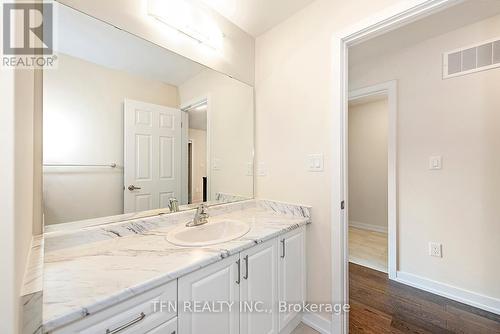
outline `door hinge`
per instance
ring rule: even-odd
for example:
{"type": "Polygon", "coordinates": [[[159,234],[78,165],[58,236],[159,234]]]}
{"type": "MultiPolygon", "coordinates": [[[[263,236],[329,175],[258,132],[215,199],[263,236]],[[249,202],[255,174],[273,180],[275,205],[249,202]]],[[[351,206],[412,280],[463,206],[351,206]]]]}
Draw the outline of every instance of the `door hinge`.
{"type": "Polygon", "coordinates": [[[345,208],[345,201],[341,201],[340,206],[341,206],[341,210],[344,210],[345,208]]]}

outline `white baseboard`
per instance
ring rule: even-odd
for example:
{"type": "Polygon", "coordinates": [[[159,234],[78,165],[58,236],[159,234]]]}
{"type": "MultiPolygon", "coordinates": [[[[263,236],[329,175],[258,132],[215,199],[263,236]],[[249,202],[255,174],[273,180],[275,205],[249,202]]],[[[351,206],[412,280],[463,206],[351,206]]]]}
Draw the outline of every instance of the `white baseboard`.
{"type": "Polygon", "coordinates": [[[500,299],[487,296],[470,291],[432,280],[416,275],[404,272],[398,271],[395,281],[426,291],[469,305],[500,315],[500,299]]]}
{"type": "Polygon", "coordinates": [[[383,233],[388,233],[388,231],[387,226],[381,226],[369,224],[364,223],[356,221],[349,221],[349,226],[361,229],[378,232],[383,233]]]}
{"type": "Polygon", "coordinates": [[[312,313],[304,313],[302,318],[302,322],[306,325],[314,329],[320,333],[323,334],[331,334],[331,321],[322,317],[318,314],[312,313]]]}

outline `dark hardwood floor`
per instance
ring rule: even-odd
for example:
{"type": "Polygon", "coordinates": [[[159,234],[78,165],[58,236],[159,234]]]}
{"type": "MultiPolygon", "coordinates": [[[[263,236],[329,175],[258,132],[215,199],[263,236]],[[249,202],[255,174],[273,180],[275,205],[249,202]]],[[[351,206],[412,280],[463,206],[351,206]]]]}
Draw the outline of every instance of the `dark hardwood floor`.
{"type": "Polygon", "coordinates": [[[387,274],[354,264],[350,263],[350,314],[349,319],[350,333],[372,333],[376,334],[389,333],[465,333],[469,334],[482,333],[500,333],[500,316],[464,304],[389,280],[387,274]]]}

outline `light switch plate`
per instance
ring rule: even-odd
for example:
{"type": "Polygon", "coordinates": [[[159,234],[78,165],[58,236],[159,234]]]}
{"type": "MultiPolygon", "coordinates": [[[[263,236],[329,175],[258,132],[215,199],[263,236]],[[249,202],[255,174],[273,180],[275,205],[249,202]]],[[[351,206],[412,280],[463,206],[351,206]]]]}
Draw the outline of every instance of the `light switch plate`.
{"type": "Polygon", "coordinates": [[[438,170],[442,169],[442,157],[440,156],[430,156],[429,159],[429,170],[438,170]]]}
{"type": "Polygon", "coordinates": [[[247,163],[247,171],[246,175],[249,176],[253,176],[254,170],[254,165],[251,161],[250,163],[247,163]]]}
{"type": "Polygon", "coordinates": [[[312,154],[307,156],[307,167],[308,171],[315,172],[322,172],[324,169],[324,161],[323,154],[312,154]]]}
{"type": "Polygon", "coordinates": [[[212,169],[215,170],[221,170],[221,159],[215,158],[214,160],[213,158],[212,169]]]}
{"type": "Polygon", "coordinates": [[[257,175],[260,176],[266,176],[267,174],[267,168],[265,163],[258,163],[257,168],[257,175]]]}

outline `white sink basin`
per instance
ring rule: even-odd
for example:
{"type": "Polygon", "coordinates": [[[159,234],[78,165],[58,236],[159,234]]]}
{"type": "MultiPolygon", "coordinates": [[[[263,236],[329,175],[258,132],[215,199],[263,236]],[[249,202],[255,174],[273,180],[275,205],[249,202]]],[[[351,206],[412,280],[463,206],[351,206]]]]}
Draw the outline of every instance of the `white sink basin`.
{"type": "Polygon", "coordinates": [[[176,228],[167,235],[167,240],[175,245],[182,246],[196,247],[203,246],[212,245],[225,242],[236,239],[246,234],[250,230],[250,226],[247,223],[235,220],[221,220],[219,221],[210,221],[206,224],[198,226],[188,227],[183,225],[176,228]]]}

